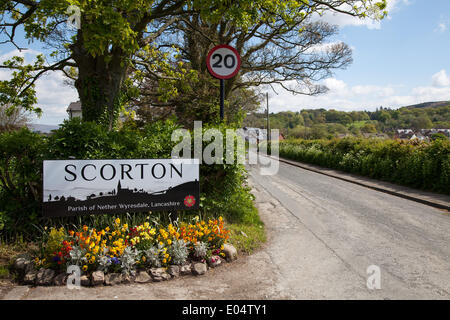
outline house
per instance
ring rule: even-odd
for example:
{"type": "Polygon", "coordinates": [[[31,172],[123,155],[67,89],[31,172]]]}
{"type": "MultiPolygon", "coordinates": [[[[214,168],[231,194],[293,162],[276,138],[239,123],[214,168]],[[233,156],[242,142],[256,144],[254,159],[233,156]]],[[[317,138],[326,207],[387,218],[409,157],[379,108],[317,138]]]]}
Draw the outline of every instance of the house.
{"type": "Polygon", "coordinates": [[[245,140],[253,144],[255,144],[259,142],[260,141],[266,140],[266,131],[265,129],[244,127],[243,130],[242,135],[245,140]]]}
{"type": "Polygon", "coordinates": [[[422,141],[426,141],[429,140],[428,137],[425,136],[420,133],[416,133],[409,139],[412,140],[417,139],[422,141]]]}
{"type": "Polygon", "coordinates": [[[409,140],[418,139],[422,141],[429,141],[432,137],[435,134],[440,133],[444,135],[448,138],[450,138],[450,129],[423,129],[415,131],[411,129],[401,129],[396,131],[395,139],[409,140]]]}
{"type": "Polygon", "coordinates": [[[397,130],[396,131],[395,138],[397,139],[406,140],[410,140],[414,135],[414,131],[411,129],[399,129],[397,130]]]}
{"type": "Polygon", "coordinates": [[[77,117],[82,118],[82,109],[81,102],[79,101],[75,102],[70,103],[67,109],[67,111],[69,115],[69,119],[72,119],[77,117]]]}
{"type": "Polygon", "coordinates": [[[435,134],[440,133],[444,135],[448,138],[450,138],[450,129],[423,129],[419,131],[422,133],[421,134],[429,138],[431,138],[433,134],[435,134]]]}

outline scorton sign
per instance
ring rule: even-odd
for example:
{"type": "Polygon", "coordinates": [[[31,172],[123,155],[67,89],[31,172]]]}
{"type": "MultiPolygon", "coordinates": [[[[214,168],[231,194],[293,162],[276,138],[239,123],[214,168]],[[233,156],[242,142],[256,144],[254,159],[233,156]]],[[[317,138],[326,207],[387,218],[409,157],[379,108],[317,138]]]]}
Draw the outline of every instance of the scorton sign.
{"type": "Polygon", "coordinates": [[[43,212],[46,217],[78,215],[154,211],[179,210],[198,209],[199,193],[199,162],[195,159],[152,159],[148,160],[52,160],[44,161],[43,212]]]}

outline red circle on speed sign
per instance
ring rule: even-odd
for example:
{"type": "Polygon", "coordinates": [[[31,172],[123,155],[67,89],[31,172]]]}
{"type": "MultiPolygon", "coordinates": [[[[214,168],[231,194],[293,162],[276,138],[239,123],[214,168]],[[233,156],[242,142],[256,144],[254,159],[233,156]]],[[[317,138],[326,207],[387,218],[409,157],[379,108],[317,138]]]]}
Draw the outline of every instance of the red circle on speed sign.
{"type": "Polygon", "coordinates": [[[229,79],[235,76],[239,71],[241,63],[240,57],[236,49],[228,45],[218,45],[209,51],[206,62],[208,70],[213,77],[220,79],[229,79]]]}

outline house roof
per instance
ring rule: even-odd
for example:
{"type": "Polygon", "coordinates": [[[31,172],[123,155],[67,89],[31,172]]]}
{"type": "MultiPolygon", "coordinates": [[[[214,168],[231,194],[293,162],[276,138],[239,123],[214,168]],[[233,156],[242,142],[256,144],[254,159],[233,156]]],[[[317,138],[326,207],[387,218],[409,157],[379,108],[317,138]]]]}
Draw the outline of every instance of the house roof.
{"type": "Polygon", "coordinates": [[[67,109],[67,111],[80,111],[82,110],[81,103],[80,101],[76,101],[78,102],[74,102],[70,103],[67,109]]]}

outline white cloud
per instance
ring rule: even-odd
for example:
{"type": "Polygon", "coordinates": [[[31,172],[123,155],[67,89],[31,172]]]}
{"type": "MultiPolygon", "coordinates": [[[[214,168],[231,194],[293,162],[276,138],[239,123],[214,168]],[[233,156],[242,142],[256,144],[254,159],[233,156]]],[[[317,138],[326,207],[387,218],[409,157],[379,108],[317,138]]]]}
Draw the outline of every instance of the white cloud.
{"type": "Polygon", "coordinates": [[[351,86],[341,80],[334,78],[325,79],[322,84],[328,87],[329,91],[325,94],[318,96],[293,95],[275,86],[278,94],[270,93],[270,107],[272,112],[276,112],[289,110],[294,111],[298,111],[302,109],[317,109],[321,108],[347,111],[354,110],[373,110],[379,106],[395,108],[426,102],[450,100],[450,80],[444,69],[432,76],[432,85],[412,88],[406,88],[401,85],[388,85],[384,86],[370,85],[359,85],[351,86]]]}
{"type": "MultiPolygon", "coordinates": [[[[351,26],[364,26],[370,29],[381,29],[381,21],[377,21],[370,19],[362,19],[345,14],[339,13],[327,13],[323,16],[323,20],[331,24],[336,25],[340,27],[351,26]]],[[[410,5],[410,0],[387,0],[387,8],[388,14],[387,19],[392,19],[392,14],[401,8],[401,6],[410,5]]],[[[342,8],[345,9],[349,5],[343,5],[342,8]]]]}
{"type": "Polygon", "coordinates": [[[437,29],[435,30],[442,33],[445,32],[447,30],[447,26],[446,23],[439,23],[437,29]]]}
{"type": "Polygon", "coordinates": [[[438,21],[437,26],[434,30],[434,32],[441,33],[445,33],[448,29],[449,23],[450,25],[450,19],[444,15],[441,15],[439,22],[438,21]]]}
{"type": "Polygon", "coordinates": [[[450,77],[447,75],[446,70],[442,70],[432,76],[432,83],[434,87],[439,87],[437,88],[446,87],[450,87],[450,77]]]}
{"type": "MultiPolygon", "coordinates": [[[[49,72],[36,81],[37,105],[39,107],[43,110],[43,116],[39,119],[34,119],[34,123],[49,124],[60,124],[67,116],[66,107],[72,102],[78,100],[78,94],[75,88],[67,86],[64,82],[65,77],[64,77],[63,73],[58,71],[59,72],[49,72]]],[[[34,50],[28,50],[20,52],[17,50],[12,50],[14,51],[3,53],[0,52],[0,63],[14,56],[18,56],[25,57],[25,63],[32,63],[37,54],[41,53],[34,50]]],[[[11,75],[11,71],[7,70],[0,70],[0,80],[5,80],[9,79],[11,75]]]]}
{"type": "Polygon", "coordinates": [[[38,101],[38,105],[44,110],[43,118],[39,121],[43,123],[43,120],[50,119],[61,119],[67,118],[67,114],[66,109],[70,103],[78,100],[78,94],[75,88],[69,86],[63,83],[65,78],[62,72],[51,72],[37,81],[36,85],[36,89],[38,101]]]}

